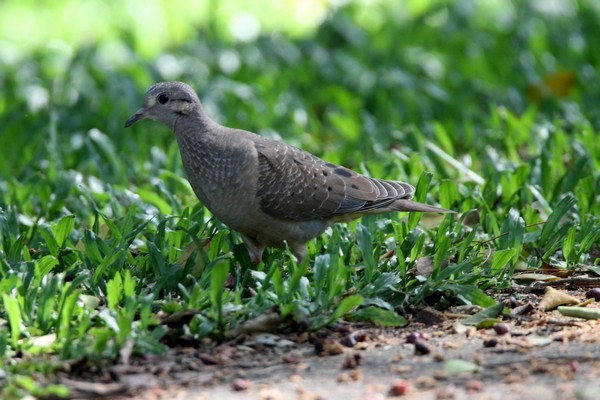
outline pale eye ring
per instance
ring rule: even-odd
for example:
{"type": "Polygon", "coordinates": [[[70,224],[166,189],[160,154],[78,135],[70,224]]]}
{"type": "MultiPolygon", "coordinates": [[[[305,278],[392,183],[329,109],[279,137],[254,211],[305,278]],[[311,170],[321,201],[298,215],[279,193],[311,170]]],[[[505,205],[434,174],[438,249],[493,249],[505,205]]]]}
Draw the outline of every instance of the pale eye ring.
{"type": "Polygon", "coordinates": [[[159,94],[157,97],[157,99],[160,104],[164,104],[168,102],[169,101],[169,97],[165,94],[159,94]]]}

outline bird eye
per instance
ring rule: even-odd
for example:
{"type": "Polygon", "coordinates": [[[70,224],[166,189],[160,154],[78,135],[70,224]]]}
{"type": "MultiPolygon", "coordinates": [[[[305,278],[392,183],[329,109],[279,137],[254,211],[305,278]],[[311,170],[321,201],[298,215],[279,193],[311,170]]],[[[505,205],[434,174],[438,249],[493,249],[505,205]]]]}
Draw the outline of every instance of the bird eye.
{"type": "Polygon", "coordinates": [[[168,96],[164,94],[159,94],[161,95],[158,95],[157,99],[160,104],[164,104],[168,102],[169,101],[169,97],[168,96]]]}

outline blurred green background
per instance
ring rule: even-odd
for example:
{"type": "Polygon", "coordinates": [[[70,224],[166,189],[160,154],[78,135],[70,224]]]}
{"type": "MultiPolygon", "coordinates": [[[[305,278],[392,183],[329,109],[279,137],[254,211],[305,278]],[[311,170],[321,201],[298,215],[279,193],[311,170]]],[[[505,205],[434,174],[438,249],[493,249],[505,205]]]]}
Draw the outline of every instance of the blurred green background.
{"type": "MultiPolygon", "coordinates": [[[[184,80],[197,89],[211,116],[223,123],[283,138],[295,144],[353,167],[392,148],[419,145],[415,135],[425,135],[451,154],[464,154],[477,149],[470,162],[488,156],[486,145],[507,152],[516,161],[516,147],[503,149],[505,121],[526,117],[531,106],[576,123],[578,113],[585,112],[591,124],[598,126],[598,53],[590,39],[596,37],[600,11],[597,2],[561,0],[524,2],[516,1],[329,1],[75,1],[61,0],[52,2],[4,1],[0,4],[0,43],[2,136],[0,142],[7,158],[0,165],[2,176],[19,176],[50,157],[64,168],[106,170],[107,166],[93,165],[93,157],[84,146],[93,128],[110,137],[120,156],[132,161],[123,167],[129,179],[137,179],[152,145],[167,151],[172,140],[159,128],[148,123],[132,132],[123,130],[122,121],[138,106],[145,88],[160,80],[184,80]],[[490,111],[498,116],[497,121],[488,121],[490,111]]],[[[535,140],[524,143],[526,149],[535,146],[535,140]]],[[[440,170],[443,177],[454,175],[440,170]]],[[[534,138],[537,132],[523,133],[534,138]]]]}

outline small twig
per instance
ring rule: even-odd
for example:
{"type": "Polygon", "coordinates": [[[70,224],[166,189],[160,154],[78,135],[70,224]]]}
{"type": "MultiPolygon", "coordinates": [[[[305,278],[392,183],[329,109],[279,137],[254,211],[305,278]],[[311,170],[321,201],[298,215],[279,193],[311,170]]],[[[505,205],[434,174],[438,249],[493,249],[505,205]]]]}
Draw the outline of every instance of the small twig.
{"type": "MultiPolygon", "coordinates": [[[[504,236],[508,235],[509,232],[504,232],[496,236],[495,236],[489,239],[480,241],[474,241],[474,243],[477,243],[481,245],[486,243],[491,242],[504,236]]],[[[527,225],[524,227],[525,229],[536,226],[543,225],[546,223],[544,222],[540,222],[536,223],[527,225]]]]}
{"type": "Polygon", "coordinates": [[[535,282],[532,286],[540,287],[553,286],[559,286],[569,284],[584,286],[599,285],[600,283],[600,278],[578,277],[570,277],[568,278],[563,278],[551,281],[543,282],[535,282]]]}

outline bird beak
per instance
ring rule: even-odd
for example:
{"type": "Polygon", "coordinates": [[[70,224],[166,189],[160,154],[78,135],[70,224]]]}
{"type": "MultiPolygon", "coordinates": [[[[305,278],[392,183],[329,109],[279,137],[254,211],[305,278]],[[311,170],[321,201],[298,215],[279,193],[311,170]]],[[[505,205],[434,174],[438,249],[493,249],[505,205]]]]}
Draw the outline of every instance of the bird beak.
{"type": "Polygon", "coordinates": [[[125,128],[129,127],[135,123],[140,120],[148,117],[148,111],[146,108],[142,107],[134,114],[129,118],[127,120],[125,124],[125,128]]]}

